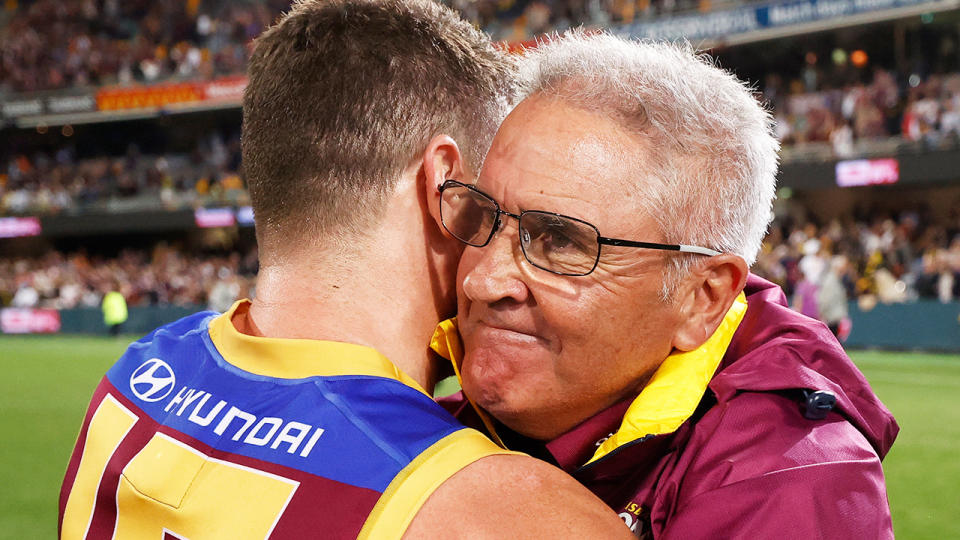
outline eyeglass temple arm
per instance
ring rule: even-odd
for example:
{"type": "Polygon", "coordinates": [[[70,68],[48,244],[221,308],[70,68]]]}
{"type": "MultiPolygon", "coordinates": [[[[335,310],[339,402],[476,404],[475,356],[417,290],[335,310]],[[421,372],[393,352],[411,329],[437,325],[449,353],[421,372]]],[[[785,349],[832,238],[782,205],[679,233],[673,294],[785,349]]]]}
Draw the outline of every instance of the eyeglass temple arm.
{"type": "Polygon", "coordinates": [[[699,254],[709,256],[719,255],[720,252],[708,248],[697,246],[678,244],[665,244],[633,241],[604,237],[600,236],[598,240],[600,244],[605,245],[643,248],[652,249],[674,251],[699,254]]]}

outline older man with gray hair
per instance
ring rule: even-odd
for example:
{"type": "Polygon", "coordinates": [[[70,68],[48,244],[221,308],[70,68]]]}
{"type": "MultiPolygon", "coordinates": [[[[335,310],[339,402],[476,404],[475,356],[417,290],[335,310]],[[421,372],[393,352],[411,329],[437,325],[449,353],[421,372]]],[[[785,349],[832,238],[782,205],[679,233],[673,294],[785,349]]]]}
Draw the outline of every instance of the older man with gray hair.
{"type": "Polygon", "coordinates": [[[629,42],[609,35],[572,32],[542,45],[527,55],[528,95],[500,127],[476,186],[447,180],[441,188],[441,218],[445,229],[467,245],[458,271],[458,320],[441,323],[434,340],[435,349],[454,360],[465,395],[474,407],[461,409],[461,419],[477,412],[493,436],[511,448],[522,449],[562,467],[612,507],[638,536],[662,538],[877,538],[893,536],[881,462],[898,432],[897,424],[824,325],[789,310],[781,290],[749,273],[771,218],[778,150],[769,115],[743,83],[685,45],[629,42]]]}

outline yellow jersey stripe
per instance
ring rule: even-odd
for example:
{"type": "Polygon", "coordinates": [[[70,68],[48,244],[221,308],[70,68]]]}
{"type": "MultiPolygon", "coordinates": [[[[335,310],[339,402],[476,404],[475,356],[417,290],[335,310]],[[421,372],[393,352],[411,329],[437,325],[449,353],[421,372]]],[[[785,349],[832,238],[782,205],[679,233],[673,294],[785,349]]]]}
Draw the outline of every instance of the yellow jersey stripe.
{"type": "Polygon", "coordinates": [[[446,480],[465,467],[483,457],[498,454],[517,454],[500,448],[476,430],[466,428],[457,431],[436,442],[407,465],[391,482],[368,517],[358,536],[358,540],[401,538],[412,520],[430,495],[446,480]]]}
{"type": "Polygon", "coordinates": [[[94,413],[89,424],[79,467],[64,510],[61,538],[65,540],[82,539],[86,537],[94,514],[96,499],[107,465],[120,444],[139,419],[136,415],[124,406],[111,395],[107,394],[94,413]]]}
{"type": "Polygon", "coordinates": [[[209,325],[209,335],[214,345],[226,361],[237,368],[257,375],[285,379],[297,379],[318,376],[339,376],[352,375],[384,377],[397,380],[432,398],[415,380],[404,373],[386,357],[371,347],[341,342],[306,339],[269,338],[246,335],[236,329],[231,320],[238,307],[251,301],[239,300],[225,313],[211,321],[209,325]]]}

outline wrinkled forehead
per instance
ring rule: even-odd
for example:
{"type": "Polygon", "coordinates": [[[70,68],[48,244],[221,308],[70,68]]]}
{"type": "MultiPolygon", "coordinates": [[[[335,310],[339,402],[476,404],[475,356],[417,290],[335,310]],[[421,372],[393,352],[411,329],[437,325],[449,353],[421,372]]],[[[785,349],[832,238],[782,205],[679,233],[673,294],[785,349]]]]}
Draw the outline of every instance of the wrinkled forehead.
{"type": "Polygon", "coordinates": [[[633,136],[617,122],[597,112],[587,110],[556,98],[536,96],[524,100],[508,117],[500,127],[478,181],[478,187],[498,200],[506,211],[543,210],[561,213],[589,221],[598,227],[608,225],[618,229],[638,220],[638,194],[642,194],[649,149],[643,140],[633,136]]]}

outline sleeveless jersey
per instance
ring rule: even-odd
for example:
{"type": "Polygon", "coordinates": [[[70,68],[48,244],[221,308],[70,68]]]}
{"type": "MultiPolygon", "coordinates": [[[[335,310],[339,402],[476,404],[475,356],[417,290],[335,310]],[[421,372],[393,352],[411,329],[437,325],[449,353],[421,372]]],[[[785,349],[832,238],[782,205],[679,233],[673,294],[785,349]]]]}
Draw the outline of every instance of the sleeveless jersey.
{"type": "Polygon", "coordinates": [[[387,359],[369,347],[328,341],[257,338],[237,332],[230,319],[240,302],[225,314],[199,313],[163,327],[131,345],[97,387],[72,455],[60,496],[60,534],[66,540],[85,538],[155,539],[268,538],[399,538],[426,498],[448,477],[481,457],[503,451],[477,432],[463,427],[387,359]]]}

